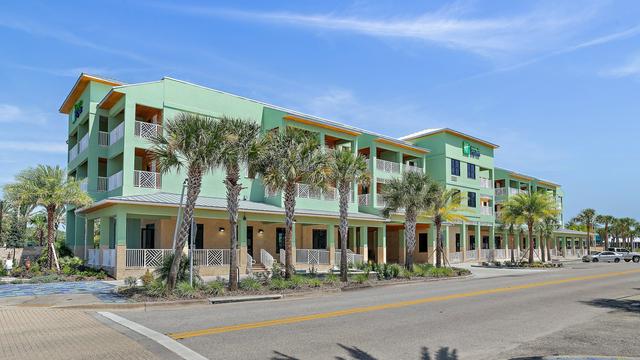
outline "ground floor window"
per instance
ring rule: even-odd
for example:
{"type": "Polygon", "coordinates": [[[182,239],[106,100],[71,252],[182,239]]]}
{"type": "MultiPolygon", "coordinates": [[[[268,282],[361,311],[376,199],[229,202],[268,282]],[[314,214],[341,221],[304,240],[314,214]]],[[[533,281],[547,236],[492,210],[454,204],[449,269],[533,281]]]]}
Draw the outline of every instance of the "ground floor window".
{"type": "Polygon", "coordinates": [[[276,228],[276,235],[275,239],[276,243],[276,253],[278,253],[279,254],[281,249],[284,249],[285,245],[285,228],[276,228]]]}
{"type": "Polygon", "coordinates": [[[322,229],[313,229],[312,234],[313,249],[326,249],[327,247],[327,231],[322,229]]]}
{"type": "Polygon", "coordinates": [[[489,247],[489,236],[483,236],[482,239],[482,249],[488,249],[489,247]]]}
{"type": "MultiPolygon", "coordinates": [[[[204,248],[203,244],[204,236],[204,224],[196,224],[196,232],[194,241],[195,249],[202,249],[204,248]]],[[[188,244],[188,248],[191,248],[191,227],[189,230],[189,236],[187,240],[188,244]]]]}
{"type": "Polygon", "coordinates": [[[456,252],[460,252],[461,250],[461,234],[457,233],[455,235],[455,244],[456,252]]]}
{"type": "Polygon", "coordinates": [[[154,249],[155,247],[155,224],[147,224],[144,229],[143,227],[141,230],[141,249],[154,249]]]}
{"type": "Polygon", "coordinates": [[[469,250],[475,250],[476,248],[475,239],[475,235],[470,235],[469,238],[469,250]]]}
{"type": "Polygon", "coordinates": [[[419,252],[424,253],[428,252],[428,234],[426,233],[420,233],[418,234],[419,246],[419,252]]]}
{"type": "Polygon", "coordinates": [[[500,249],[502,248],[502,240],[501,236],[495,236],[494,241],[495,241],[494,246],[495,244],[495,248],[500,249]]]}

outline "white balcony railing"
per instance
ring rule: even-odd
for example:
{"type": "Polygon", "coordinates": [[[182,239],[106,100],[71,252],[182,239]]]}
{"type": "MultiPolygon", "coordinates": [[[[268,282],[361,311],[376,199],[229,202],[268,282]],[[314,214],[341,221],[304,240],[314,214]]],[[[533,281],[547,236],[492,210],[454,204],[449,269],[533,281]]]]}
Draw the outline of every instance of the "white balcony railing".
{"type": "Polygon", "coordinates": [[[162,126],[158,124],[149,123],[145,122],[137,121],[135,123],[135,135],[142,138],[149,139],[153,139],[158,135],[162,133],[162,126]]]}
{"type": "Polygon", "coordinates": [[[79,181],[79,186],[82,191],[87,192],[88,190],[88,178],[85,178],[79,181]]]}
{"type": "MultiPolygon", "coordinates": [[[[348,266],[352,266],[356,263],[363,263],[364,261],[363,255],[354,253],[349,249],[347,249],[347,262],[348,266]]],[[[339,267],[341,263],[341,250],[336,250],[335,253],[334,262],[335,267],[339,267]]]]}
{"type": "Polygon", "coordinates": [[[362,194],[358,195],[358,205],[363,206],[368,206],[370,203],[371,195],[369,194],[362,194]]]}
{"type": "Polygon", "coordinates": [[[78,155],[78,144],[76,144],[69,150],[68,155],[68,161],[70,162],[74,160],[78,155]]]}
{"type": "Polygon", "coordinates": [[[88,148],[89,142],[89,134],[85,134],[81,139],[79,142],[78,147],[78,154],[82,153],[84,151],[88,148]]]}
{"type": "Polygon", "coordinates": [[[143,171],[135,170],[134,173],[134,186],[137,187],[144,188],[157,189],[161,188],[161,174],[156,172],[143,171]]]}
{"type": "Polygon", "coordinates": [[[151,268],[158,267],[162,266],[164,259],[173,253],[173,249],[126,249],[126,268],[151,268]]]}
{"type": "Polygon", "coordinates": [[[383,195],[379,194],[378,195],[376,198],[376,206],[379,207],[384,207],[386,206],[386,202],[382,196],[383,195]]]}
{"type": "Polygon", "coordinates": [[[506,196],[507,194],[507,189],[509,188],[503,187],[499,188],[495,188],[495,195],[498,196],[506,196]]]}
{"type": "Polygon", "coordinates": [[[493,209],[490,207],[481,207],[481,215],[487,215],[489,216],[493,214],[493,209]]]}
{"type": "Polygon", "coordinates": [[[106,177],[97,177],[97,192],[106,192],[108,189],[108,178],[106,177]]]}
{"type": "Polygon", "coordinates": [[[109,132],[99,131],[98,135],[98,145],[104,147],[108,147],[109,145],[109,132]]]}
{"type": "Polygon", "coordinates": [[[102,266],[105,267],[115,267],[116,265],[116,250],[114,249],[103,249],[102,252],[102,266]]]}
{"type": "Polygon", "coordinates": [[[268,188],[265,188],[265,197],[268,198],[274,197],[278,195],[279,192],[270,188],[266,187],[268,188]]]}
{"type": "Polygon", "coordinates": [[[329,264],[329,260],[330,258],[328,250],[316,249],[296,249],[296,261],[297,263],[313,265],[325,264],[329,264]]]}
{"type": "Polygon", "coordinates": [[[511,188],[510,186],[509,191],[509,195],[516,195],[518,194],[520,190],[516,188],[511,188]]]}
{"type": "Polygon", "coordinates": [[[112,130],[109,134],[109,145],[113,145],[114,144],[124,136],[124,122],[122,122],[112,130]]]}
{"type": "Polygon", "coordinates": [[[122,187],[123,179],[123,173],[124,172],[120,171],[108,177],[108,191],[111,191],[118,188],[122,187]]]}
{"type": "MultiPolygon", "coordinates": [[[[296,183],[296,197],[299,198],[314,199],[319,200],[334,201],[339,199],[339,195],[337,189],[332,187],[328,187],[327,189],[323,189],[311,186],[311,185],[300,183],[296,183]]],[[[348,194],[349,202],[352,202],[352,192],[348,194]]],[[[270,198],[271,193],[266,196],[270,198]]]]}
{"type": "Polygon", "coordinates": [[[422,173],[423,171],[421,167],[411,165],[407,164],[404,167],[405,171],[410,172],[422,173]]]}
{"type": "Polygon", "coordinates": [[[449,253],[449,259],[448,259],[450,263],[461,263],[462,261],[462,253],[460,252],[452,252],[454,253],[449,253]]]}
{"type": "Polygon", "coordinates": [[[477,257],[478,253],[476,250],[467,250],[465,253],[465,259],[470,260],[477,260],[478,256],[477,257]]]}
{"type": "Polygon", "coordinates": [[[400,173],[400,164],[398,163],[385,160],[381,159],[376,159],[376,169],[384,172],[393,173],[400,173]]]}
{"type": "Polygon", "coordinates": [[[489,179],[480,177],[479,179],[480,181],[480,187],[482,188],[491,189],[492,187],[492,181],[489,179]]]}
{"type": "MultiPolygon", "coordinates": [[[[194,265],[199,266],[210,266],[208,267],[230,265],[230,249],[196,249],[191,251],[193,259],[194,265]]],[[[239,256],[239,249],[237,253],[239,256]]]]}

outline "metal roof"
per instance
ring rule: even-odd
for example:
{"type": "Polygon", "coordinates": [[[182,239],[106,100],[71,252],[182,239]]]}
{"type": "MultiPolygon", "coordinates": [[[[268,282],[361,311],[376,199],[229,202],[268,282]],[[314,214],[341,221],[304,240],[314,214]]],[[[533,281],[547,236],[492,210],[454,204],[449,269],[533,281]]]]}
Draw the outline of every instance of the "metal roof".
{"type": "MultiPolygon", "coordinates": [[[[159,192],[151,194],[111,197],[100,201],[86,208],[78,210],[84,212],[92,208],[109,204],[115,204],[119,203],[149,205],[177,206],[180,201],[180,194],[159,192]]],[[[267,213],[284,214],[284,209],[280,207],[264,203],[245,200],[241,200],[239,204],[239,211],[246,212],[258,212],[267,213]]],[[[196,208],[218,210],[226,211],[227,203],[226,198],[209,197],[199,196],[196,202],[196,208]]],[[[296,208],[296,215],[305,216],[339,217],[338,211],[315,210],[296,208]]],[[[358,213],[350,212],[348,218],[353,219],[379,221],[385,221],[388,220],[382,217],[370,214],[357,212],[358,213]]]]}
{"type": "Polygon", "coordinates": [[[554,233],[568,234],[571,235],[580,235],[587,236],[587,233],[585,232],[573,230],[565,228],[561,228],[554,231],[554,233]]]}

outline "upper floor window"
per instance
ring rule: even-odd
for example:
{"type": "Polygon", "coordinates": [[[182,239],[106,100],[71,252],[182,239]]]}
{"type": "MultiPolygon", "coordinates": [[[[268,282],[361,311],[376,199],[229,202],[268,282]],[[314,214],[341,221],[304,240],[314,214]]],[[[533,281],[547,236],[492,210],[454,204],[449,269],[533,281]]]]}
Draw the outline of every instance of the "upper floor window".
{"type": "Polygon", "coordinates": [[[474,192],[469,192],[468,194],[467,203],[468,207],[476,208],[476,193],[474,192]]]}
{"type": "Polygon", "coordinates": [[[460,161],[456,159],[451,159],[451,174],[453,175],[460,176],[460,161]]]}
{"type": "Polygon", "coordinates": [[[474,164],[468,163],[467,166],[467,177],[471,179],[475,179],[476,177],[476,167],[474,164]]]}

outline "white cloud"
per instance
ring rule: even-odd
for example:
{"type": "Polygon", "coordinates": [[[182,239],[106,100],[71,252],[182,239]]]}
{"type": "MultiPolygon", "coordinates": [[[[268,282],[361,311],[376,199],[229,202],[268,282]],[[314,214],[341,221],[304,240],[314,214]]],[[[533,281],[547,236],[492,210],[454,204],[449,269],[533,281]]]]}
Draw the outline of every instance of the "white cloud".
{"type": "Polygon", "coordinates": [[[67,145],[63,142],[30,141],[6,141],[2,140],[0,143],[0,150],[15,151],[37,152],[50,153],[66,153],[68,150],[67,145]]]}
{"type": "Polygon", "coordinates": [[[520,15],[485,18],[462,17],[470,10],[459,4],[443,8],[437,11],[424,13],[418,16],[404,17],[381,16],[376,18],[367,18],[355,15],[319,14],[304,14],[289,12],[259,12],[228,10],[213,7],[181,6],[163,5],[156,5],[171,11],[184,13],[195,16],[223,17],[316,29],[351,32],[382,38],[403,38],[419,40],[490,57],[498,56],[502,54],[521,53],[555,48],[558,42],[571,36],[576,26],[584,23],[595,15],[595,6],[582,6],[578,8],[569,8],[537,9],[520,15]]]}
{"type": "Polygon", "coordinates": [[[632,77],[640,77],[640,54],[637,54],[630,59],[629,58],[625,64],[607,69],[601,72],[602,76],[615,78],[632,77]]]}
{"type": "Polygon", "coordinates": [[[45,114],[34,110],[27,110],[17,106],[9,104],[0,104],[0,123],[20,123],[39,124],[43,124],[46,122],[46,118],[45,114]]]}

